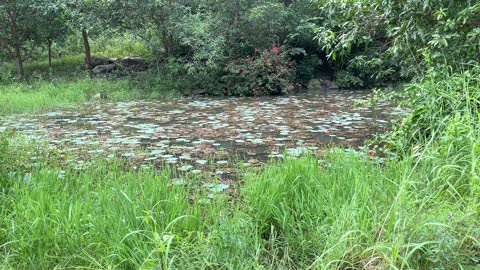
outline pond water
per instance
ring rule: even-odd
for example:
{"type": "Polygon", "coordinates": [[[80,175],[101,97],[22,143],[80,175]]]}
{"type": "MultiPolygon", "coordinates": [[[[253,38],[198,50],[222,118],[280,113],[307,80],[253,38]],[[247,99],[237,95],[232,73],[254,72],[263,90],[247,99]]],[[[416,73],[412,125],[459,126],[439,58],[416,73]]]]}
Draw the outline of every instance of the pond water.
{"type": "Polygon", "coordinates": [[[193,173],[211,172],[215,174],[227,172],[240,162],[247,166],[258,164],[270,158],[282,158],[285,153],[295,156],[307,151],[317,152],[326,146],[357,147],[373,134],[383,132],[390,127],[390,120],[397,118],[403,111],[387,103],[381,103],[373,107],[355,106],[355,100],[365,100],[371,97],[371,91],[342,91],[338,90],[287,96],[252,98],[210,98],[182,99],[171,101],[145,100],[111,103],[88,103],[74,108],[33,115],[13,115],[5,118],[0,129],[13,128],[19,133],[38,139],[46,139],[51,146],[61,149],[70,162],[80,165],[95,156],[104,158],[121,157],[131,161],[139,166],[149,164],[160,166],[164,164],[176,164],[178,170],[193,173]]]}

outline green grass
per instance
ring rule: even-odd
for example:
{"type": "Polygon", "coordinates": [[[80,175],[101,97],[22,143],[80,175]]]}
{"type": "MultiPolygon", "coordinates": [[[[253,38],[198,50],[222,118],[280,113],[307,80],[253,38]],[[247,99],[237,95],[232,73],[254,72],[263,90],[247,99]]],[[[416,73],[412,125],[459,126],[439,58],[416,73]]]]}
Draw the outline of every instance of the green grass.
{"type": "MultiPolygon", "coordinates": [[[[79,56],[72,56],[53,60],[53,68],[49,68],[46,61],[37,61],[25,64],[27,82],[0,82],[0,114],[25,113],[32,113],[51,110],[64,106],[70,106],[76,104],[99,99],[98,94],[106,95],[106,101],[114,101],[151,98],[170,98],[177,97],[185,89],[189,89],[188,80],[179,80],[170,76],[164,76],[152,73],[137,74],[118,79],[112,79],[100,78],[90,79],[83,65],[83,58],[79,56]]],[[[11,66],[12,72],[15,67],[11,66]]]]}
{"type": "MultiPolygon", "coordinates": [[[[29,80],[74,80],[88,77],[88,72],[85,70],[83,48],[82,42],[80,48],[74,49],[75,45],[71,44],[72,48],[66,48],[62,47],[53,49],[52,67],[48,67],[48,57],[46,51],[36,52],[34,61],[24,61],[24,67],[25,77],[29,80]],[[64,55],[61,57],[54,57],[58,50],[64,55]]],[[[131,34],[125,33],[126,34],[106,37],[98,37],[90,41],[92,52],[92,56],[101,56],[115,58],[121,58],[127,56],[139,56],[148,59],[151,57],[151,53],[146,47],[144,43],[140,41],[131,34]]],[[[4,81],[13,81],[15,74],[15,66],[12,58],[9,63],[4,64],[0,62],[0,82],[4,81]]],[[[80,35],[75,37],[69,37],[79,41],[83,40],[80,35]]]]}
{"type": "MultiPolygon", "coordinates": [[[[478,247],[478,197],[466,191],[461,197],[462,201],[450,200],[442,193],[455,190],[457,186],[447,187],[439,182],[426,189],[423,184],[432,180],[426,177],[427,172],[415,167],[411,160],[387,163],[384,168],[365,160],[352,156],[341,154],[329,155],[321,167],[317,166],[316,162],[310,158],[288,161],[278,166],[269,166],[262,174],[248,177],[244,192],[247,211],[260,235],[267,239],[282,269],[324,269],[367,268],[375,265],[381,269],[393,267],[408,269],[443,267],[452,269],[475,264],[470,258],[476,255],[470,250],[474,246],[478,247]],[[448,220],[449,213],[453,213],[456,219],[448,220]],[[469,239],[476,236],[476,240],[469,239]]],[[[475,187],[472,182],[469,191],[475,187]]]]}
{"type": "MultiPolygon", "coordinates": [[[[136,172],[127,168],[119,161],[96,161],[82,171],[66,168],[64,177],[59,177],[59,169],[52,160],[38,160],[43,164],[35,167],[9,166],[2,169],[3,188],[0,194],[0,265],[5,269],[56,269],[77,268],[100,269],[150,269],[156,267],[164,269],[359,269],[371,267],[405,269],[474,269],[478,261],[480,224],[478,183],[446,185],[432,177],[428,167],[417,166],[412,160],[387,163],[382,167],[376,162],[354,154],[336,153],[328,154],[319,166],[316,158],[309,156],[297,160],[291,159],[266,165],[261,171],[248,171],[240,197],[229,204],[222,198],[209,202],[197,184],[199,179],[191,179],[192,184],[185,188],[169,184],[174,174],[168,169],[161,172],[146,170],[136,172]],[[6,168],[15,168],[16,176],[8,177],[6,168]],[[456,198],[444,195],[448,192],[458,194],[456,198]],[[23,177],[26,172],[32,173],[32,177],[23,177]]],[[[18,162],[11,150],[20,148],[4,146],[3,165],[18,162]]],[[[29,151],[25,150],[22,158],[27,160],[29,151]]]]}
{"type": "MultiPolygon", "coordinates": [[[[52,81],[73,80],[88,78],[88,73],[85,69],[84,59],[84,55],[73,55],[71,56],[67,56],[60,58],[53,58],[51,69],[48,65],[48,59],[25,62],[24,65],[25,78],[30,82],[39,81],[52,81]]],[[[15,67],[14,63],[6,63],[0,70],[0,83],[3,77],[3,84],[14,82],[15,71],[15,67]]]]}
{"type": "Polygon", "coordinates": [[[152,53],[146,46],[144,42],[137,38],[133,35],[128,33],[123,33],[125,34],[112,37],[99,37],[91,42],[92,48],[95,55],[100,55],[108,57],[114,57],[119,58],[129,56],[138,56],[146,58],[150,57],[152,53]]]}
{"type": "Polygon", "coordinates": [[[113,101],[146,98],[170,98],[177,95],[175,89],[165,89],[164,85],[157,85],[152,81],[150,86],[147,82],[139,82],[128,80],[80,79],[72,81],[46,82],[42,81],[30,83],[15,83],[4,85],[0,85],[0,114],[25,113],[31,113],[51,110],[60,107],[93,100],[99,100],[98,93],[105,93],[107,97],[107,101],[113,101]]]}
{"type": "Polygon", "coordinates": [[[163,254],[157,250],[166,242],[189,236],[188,232],[204,230],[202,212],[208,211],[209,205],[204,208],[198,207],[190,207],[186,192],[181,191],[179,187],[168,187],[169,176],[167,172],[158,175],[152,172],[123,172],[114,165],[108,167],[97,163],[97,168],[72,176],[75,172],[67,171],[67,177],[60,179],[57,174],[45,171],[36,172],[30,183],[17,183],[11,187],[15,192],[14,204],[2,214],[2,252],[0,262],[4,268],[21,269],[47,269],[86,266],[97,269],[105,268],[128,269],[137,268],[151,261],[159,262],[163,254]],[[167,235],[175,238],[166,240],[167,235]]]}
{"type": "Polygon", "coordinates": [[[116,101],[136,99],[167,99],[177,97],[184,93],[188,93],[193,87],[192,81],[188,78],[179,79],[177,75],[173,74],[167,70],[150,70],[145,72],[127,75],[118,79],[99,77],[91,79],[83,64],[83,56],[67,56],[59,59],[54,59],[52,68],[49,69],[47,61],[37,61],[25,63],[25,73],[27,78],[25,82],[17,82],[13,81],[14,66],[10,64],[1,67],[0,72],[0,114],[25,113],[33,113],[51,110],[64,106],[69,106],[93,100],[98,100],[98,94],[102,93],[107,97],[105,101],[116,101]],[[6,70],[6,79],[1,80],[6,70]]]}

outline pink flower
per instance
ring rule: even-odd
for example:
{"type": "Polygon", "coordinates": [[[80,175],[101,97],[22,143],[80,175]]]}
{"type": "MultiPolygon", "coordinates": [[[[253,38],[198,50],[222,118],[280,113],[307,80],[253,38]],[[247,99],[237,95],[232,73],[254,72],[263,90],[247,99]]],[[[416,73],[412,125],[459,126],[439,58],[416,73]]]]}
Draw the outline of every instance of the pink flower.
{"type": "Polygon", "coordinates": [[[280,50],[278,49],[280,49],[275,43],[272,47],[272,51],[276,54],[278,54],[280,50]]]}
{"type": "Polygon", "coordinates": [[[258,53],[259,51],[258,47],[257,49],[256,47],[254,50],[255,53],[258,53]]]}

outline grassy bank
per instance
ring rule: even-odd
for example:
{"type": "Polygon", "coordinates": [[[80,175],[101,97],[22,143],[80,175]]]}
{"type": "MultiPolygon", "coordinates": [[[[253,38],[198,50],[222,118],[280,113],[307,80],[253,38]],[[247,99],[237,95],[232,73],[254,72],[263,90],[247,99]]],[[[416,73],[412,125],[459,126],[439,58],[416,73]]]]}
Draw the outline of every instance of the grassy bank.
{"type": "Polygon", "coordinates": [[[100,95],[107,101],[153,98],[170,98],[179,96],[191,87],[191,82],[186,79],[180,79],[173,74],[161,71],[150,71],[132,74],[124,74],[119,78],[107,78],[100,76],[94,79],[90,78],[83,64],[83,56],[68,56],[54,60],[51,69],[46,61],[37,61],[25,63],[26,82],[16,82],[13,78],[15,67],[11,64],[0,67],[0,114],[25,113],[32,113],[50,110],[66,105],[71,105],[100,99],[100,95]]]}
{"type": "Polygon", "coordinates": [[[104,99],[107,101],[113,101],[148,98],[169,98],[177,96],[177,89],[173,88],[167,89],[172,85],[165,81],[159,82],[158,79],[150,78],[146,81],[128,80],[85,79],[81,79],[73,81],[59,81],[49,82],[43,81],[28,83],[15,83],[4,85],[0,85],[0,114],[25,113],[30,113],[51,110],[62,106],[82,103],[88,101],[104,99]]]}
{"type": "MultiPolygon", "coordinates": [[[[61,171],[52,159],[37,158],[36,166],[21,166],[32,155],[39,157],[46,156],[43,148],[8,146],[5,139],[3,145],[2,189],[0,195],[0,265],[5,269],[56,269],[75,268],[105,269],[357,269],[378,267],[378,269],[474,269],[478,262],[480,224],[478,183],[471,181],[446,182],[435,176],[429,166],[421,166],[411,158],[400,162],[388,162],[382,167],[374,159],[362,158],[354,154],[330,153],[320,164],[315,157],[307,156],[298,160],[291,159],[267,165],[259,171],[248,171],[239,197],[228,203],[222,195],[217,195],[211,202],[198,184],[199,179],[189,179],[186,186],[172,185],[172,171],[166,170],[159,172],[150,170],[132,171],[117,161],[110,162],[100,161],[81,171],[69,168],[61,171]]],[[[466,179],[477,177],[477,164],[472,163],[466,179]]]]}

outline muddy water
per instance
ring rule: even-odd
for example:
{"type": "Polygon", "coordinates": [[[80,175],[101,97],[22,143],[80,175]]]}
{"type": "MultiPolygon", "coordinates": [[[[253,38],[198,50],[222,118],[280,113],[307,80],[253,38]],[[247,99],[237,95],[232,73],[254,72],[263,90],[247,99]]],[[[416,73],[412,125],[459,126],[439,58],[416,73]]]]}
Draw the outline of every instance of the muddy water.
{"type": "Polygon", "coordinates": [[[380,104],[373,107],[354,107],[355,100],[365,100],[371,96],[371,91],[356,91],[333,91],[293,96],[250,98],[201,98],[190,100],[162,101],[154,100],[141,100],[113,103],[89,103],[77,108],[34,115],[17,115],[6,117],[0,129],[12,128],[23,134],[36,138],[48,140],[52,146],[62,149],[72,162],[96,156],[108,158],[116,156],[131,160],[137,164],[175,164],[182,170],[197,173],[210,170],[227,170],[231,164],[241,160],[247,165],[260,163],[269,158],[281,158],[284,152],[297,155],[307,150],[315,152],[327,145],[334,145],[346,147],[358,147],[373,134],[383,132],[389,128],[390,120],[397,118],[402,114],[400,110],[388,104],[380,104]]]}

